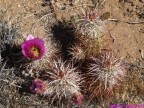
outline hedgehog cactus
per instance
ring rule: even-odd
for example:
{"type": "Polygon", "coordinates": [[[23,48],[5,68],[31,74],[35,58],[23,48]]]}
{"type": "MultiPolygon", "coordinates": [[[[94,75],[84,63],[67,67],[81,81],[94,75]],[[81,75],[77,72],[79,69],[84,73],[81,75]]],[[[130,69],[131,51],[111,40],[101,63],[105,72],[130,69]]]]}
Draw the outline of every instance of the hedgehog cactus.
{"type": "Polygon", "coordinates": [[[78,20],[76,24],[76,28],[78,33],[88,38],[89,38],[93,39],[98,38],[104,35],[103,34],[104,28],[103,30],[104,24],[104,20],[103,22],[100,18],[100,16],[97,10],[95,9],[93,10],[85,10],[87,11],[83,12],[83,16],[80,18],[78,20]]]}
{"type": "Polygon", "coordinates": [[[41,77],[45,79],[47,84],[47,88],[45,92],[42,94],[47,95],[51,97],[52,95],[53,99],[57,99],[60,100],[64,98],[68,99],[72,98],[74,94],[81,94],[80,92],[81,78],[79,74],[80,73],[76,71],[76,68],[72,68],[74,67],[70,64],[66,64],[66,63],[61,61],[61,60],[56,61],[58,62],[54,61],[54,62],[50,64],[50,68],[48,69],[47,70],[41,77]]]}
{"type": "Polygon", "coordinates": [[[52,41],[48,39],[44,38],[37,38],[30,34],[30,35],[27,36],[26,40],[22,43],[21,44],[21,51],[24,57],[28,60],[28,64],[26,65],[26,69],[29,70],[33,70],[33,69],[38,71],[43,69],[45,68],[45,64],[46,65],[55,57],[55,53],[56,54],[58,50],[57,51],[56,45],[51,43],[52,41]]]}
{"type": "Polygon", "coordinates": [[[75,61],[80,61],[85,59],[85,52],[83,48],[79,45],[75,45],[71,47],[69,52],[72,57],[72,60],[75,61]]]}
{"type": "Polygon", "coordinates": [[[26,40],[26,41],[21,44],[22,52],[23,54],[26,58],[36,60],[41,59],[45,52],[45,48],[44,41],[43,40],[39,38],[35,38],[31,35],[29,35],[26,40]]]}
{"type": "MultiPolygon", "coordinates": [[[[82,48],[83,46],[82,50],[83,48],[85,53],[86,58],[92,56],[92,55],[96,55],[104,44],[103,42],[105,37],[104,37],[106,34],[105,25],[106,19],[110,18],[109,17],[109,13],[108,12],[102,13],[104,14],[99,14],[97,10],[96,9],[92,10],[94,9],[89,9],[88,11],[88,9],[82,13],[84,14],[82,15],[76,20],[75,19],[74,25],[76,29],[75,34],[76,40],[77,38],[76,44],[81,44],[82,48]]],[[[72,55],[74,55],[75,52],[73,51],[72,55]]],[[[71,48],[74,49],[76,49],[76,47],[71,48]]],[[[78,56],[74,56],[72,57],[76,57],[78,56]]]]}
{"type": "Polygon", "coordinates": [[[100,99],[107,98],[113,94],[115,88],[118,88],[122,83],[123,82],[126,75],[126,71],[123,64],[121,59],[115,59],[113,55],[112,56],[112,52],[108,51],[108,52],[103,53],[98,57],[97,58],[93,57],[91,59],[92,62],[90,64],[88,69],[88,73],[85,75],[86,79],[86,86],[89,93],[90,91],[92,98],[95,97],[96,97],[100,99]]]}

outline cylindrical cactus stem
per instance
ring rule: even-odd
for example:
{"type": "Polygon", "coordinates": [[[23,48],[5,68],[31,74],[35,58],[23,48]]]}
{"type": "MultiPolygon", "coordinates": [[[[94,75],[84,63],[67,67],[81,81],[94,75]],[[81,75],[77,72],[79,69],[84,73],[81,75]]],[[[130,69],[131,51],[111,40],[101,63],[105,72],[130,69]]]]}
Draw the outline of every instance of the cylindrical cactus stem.
{"type": "Polygon", "coordinates": [[[122,59],[116,59],[111,51],[104,51],[106,52],[102,52],[97,57],[93,57],[89,58],[91,59],[89,63],[88,64],[88,71],[85,75],[86,81],[86,91],[87,91],[91,94],[91,98],[96,97],[101,100],[102,99],[110,97],[114,92],[115,87],[116,88],[119,88],[123,81],[125,81],[126,74],[126,70],[124,65],[122,63],[122,59]]]}
{"type": "Polygon", "coordinates": [[[81,45],[76,45],[72,46],[69,50],[69,52],[72,57],[72,61],[83,61],[85,59],[86,55],[85,53],[86,53],[81,45]]]}
{"type": "Polygon", "coordinates": [[[71,63],[69,63],[63,62],[60,58],[59,60],[51,62],[50,64],[44,73],[42,73],[41,79],[42,77],[45,81],[47,85],[47,89],[46,90],[43,94],[48,96],[52,98],[52,102],[57,99],[60,101],[63,99],[71,100],[70,99],[72,98],[73,94],[76,94],[81,92],[81,88],[79,87],[81,87],[82,79],[79,73],[80,73],[76,68],[75,69],[71,63]]]}
{"type": "Polygon", "coordinates": [[[102,20],[101,16],[98,11],[99,10],[93,9],[85,9],[87,10],[83,10],[83,14],[78,19],[75,24],[76,30],[78,32],[83,36],[88,38],[91,39],[99,38],[103,36],[104,34],[104,28],[105,20],[102,20]]]}

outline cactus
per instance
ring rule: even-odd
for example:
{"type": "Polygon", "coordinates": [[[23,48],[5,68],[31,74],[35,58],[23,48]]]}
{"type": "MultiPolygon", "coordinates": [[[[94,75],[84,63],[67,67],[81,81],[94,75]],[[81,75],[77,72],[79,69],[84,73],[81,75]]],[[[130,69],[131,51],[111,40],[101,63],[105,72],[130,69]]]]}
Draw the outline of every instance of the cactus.
{"type": "Polygon", "coordinates": [[[81,94],[80,91],[81,91],[80,87],[82,82],[79,73],[76,69],[77,68],[74,68],[72,64],[66,64],[66,62],[63,62],[63,61],[59,59],[58,61],[55,61],[51,63],[50,64],[49,68],[44,72],[46,73],[42,73],[41,79],[42,78],[44,79],[46,84],[47,84],[47,88],[43,94],[52,97],[51,103],[52,102],[56,99],[58,99],[60,102],[63,98],[69,100],[70,98],[71,100],[75,93],[76,95],[81,94]]]}
{"type": "Polygon", "coordinates": [[[84,11],[82,16],[77,20],[75,25],[76,27],[77,32],[81,34],[85,37],[92,39],[98,38],[103,36],[104,34],[103,35],[104,27],[103,29],[104,25],[104,20],[103,22],[100,18],[100,16],[97,10],[95,9],[91,10],[93,9],[86,9],[88,10],[84,11]]]}
{"type": "Polygon", "coordinates": [[[71,47],[69,51],[69,52],[72,57],[72,61],[79,61],[84,60],[86,55],[85,56],[85,52],[83,48],[79,45],[75,45],[71,47]]]}
{"type": "Polygon", "coordinates": [[[114,92],[114,89],[119,87],[121,85],[125,78],[126,74],[126,70],[123,64],[122,63],[122,59],[117,59],[113,56],[112,52],[108,51],[103,53],[102,53],[97,57],[91,57],[91,63],[89,63],[88,70],[87,74],[85,75],[86,79],[86,88],[90,93],[92,97],[91,98],[97,97],[97,98],[101,100],[101,99],[110,97],[114,92]]]}
{"type": "MultiPolygon", "coordinates": [[[[47,66],[53,59],[57,58],[56,55],[56,53],[58,57],[58,52],[57,45],[51,42],[53,41],[49,38],[45,38],[47,37],[43,38],[42,38],[44,42],[44,49],[45,47],[44,51],[45,50],[43,55],[40,59],[36,60],[34,60],[26,58],[23,56],[22,62],[24,61],[23,65],[22,63],[22,68],[23,68],[25,72],[24,71],[25,76],[27,74],[28,76],[33,74],[34,76],[33,72],[34,70],[37,75],[39,74],[39,71],[44,70],[47,66]]],[[[34,77],[33,75],[32,77],[34,77]]],[[[21,50],[22,52],[22,49],[21,50]]]]}

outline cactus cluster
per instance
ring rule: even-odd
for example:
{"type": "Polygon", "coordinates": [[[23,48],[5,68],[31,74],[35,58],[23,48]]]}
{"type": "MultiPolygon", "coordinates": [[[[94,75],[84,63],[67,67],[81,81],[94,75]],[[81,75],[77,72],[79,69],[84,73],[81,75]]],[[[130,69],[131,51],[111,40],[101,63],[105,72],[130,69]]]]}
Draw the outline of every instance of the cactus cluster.
{"type": "Polygon", "coordinates": [[[75,104],[80,105],[81,105],[83,99],[83,95],[81,93],[82,79],[80,74],[74,66],[70,63],[63,62],[61,59],[59,59],[56,61],[51,62],[45,71],[41,72],[38,78],[33,79],[31,83],[30,90],[33,93],[39,94],[45,96],[50,97],[50,99],[49,101],[51,104],[57,100],[58,102],[62,102],[62,100],[69,102],[73,101],[75,104]]]}
{"type": "MultiPolygon", "coordinates": [[[[27,71],[30,70],[34,70],[35,71],[36,70],[37,71],[45,69],[47,67],[47,63],[48,64],[56,58],[56,56],[60,55],[57,53],[59,52],[57,48],[57,45],[54,43],[52,41],[49,37],[48,40],[45,36],[43,39],[42,37],[42,40],[44,43],[42,47],[41,46],[40,48],[40,52],[42,49],[43,46],[44,47],[43,54],[42,54],[40,59],[36,60],[34,60],[31,58],[29,58],[29,60],[30,62],[25,64],[25,67],[27,71]]],[[[36,45],[38,44],[37,42],[36,45]]]]}
{"type": "MultiPolygon", "coordinates": [[[[37,37],[32,35],[28,35],[26,39],[24,39],[22,43],[16,41],[21,37],[14,37],[17,36],[21,36],[15,33],[15,29],[9,27],[3,23],[0,22],[0,30],[1,48],[0,53],[3,53],[3,46],[7,50],[5,47],[9,46],[13,46],[18,53],[17,56],[13,54],[9,56],[10,60],[8,61],[13,63],[13,67],[17,70],[16,75],[21,77],[26,81],[30,80],[31,84],[28,88],[30,92],[35,94],[42,95],[49,98],[50,103],[54,103],[54,101],[62,102],[63,100],[74,103],[77,105],[81,105],[84,98],[85,94],[89,94],[89,98],[93,99],[94,98],[101,100],[111,96],[114,92],[114,88],[119,88],[125,78],[126,74],[126,69],[125,69],[121,59],[116,59],[113,55],[112,51],[106,50],[105,52],[101,52],[103,43],[103,35],[105,35],[104,28],[104,24],[105,22],[97,10],[86,10],[84,16],[80,16],[76,22],[73,22],[75,33],[75,37],[77,40],[67,49],[70,56],[72,57],[67,60],[63,59],[60,49],[58,49],[57,43],[53,43],[56,41],[52,41],[51,37],[37,37]],[[22,73],[26,77],[20,76],[22,73]],[[76,64],[81,63],[79,67],[76,64]]],[[[7,55],[5,52],[2,57],[0,54],[0,59],[7,59],[7,55]]],[[[13,50],[13,47],[10,47],[10,50],[13,50]]]]}
{"type": "Polygon", "coordinates": [[[124,81],[125,81],[126,75],[126,69],[125,69],[121,59],[117,59],[113,56],[112,52],[108,51],[103,53],[102,53],[97,57],[91,57],[90,59],[90,63],[88,65],[87,73],[85,74],[86,80],[86,85],[88,92],[92,93],[91,94],[91,98],[97,97],[97,98],[101,100],[105,98],[109,98],[113,93],[115,88],[120,88],[124,81]]]}
{"type": "Polygon", "coordinates": [[[82,94],[80,93],[81,91],[81,87],[80,89],[82,81],[80,80],[82,80],[80,74],[76,69],[77,68],[74,68],[72,64],[67,64],[59,59],[58,61],[55,61],[51,63],[49,67],[45,72],[42,77],[46,78],[45,79],[45,81],[47,85],[47,90],[42,94],[47,95],[49,95],[60,100],[63,98],[64,98],[68,99],[73,97],[76,94],[82,94]]]}
{"type": "Polygon", "coordinates": [[[79,33],[88,38],[92,38],[93,39],[98,38],[104,35],[103,31],[104,21],[101,20],[100,17],[99,13],[96,9],[92,10],[90,9],[88,9],[84,11],[82,16],[78,19],[76,25],[78,32],[79,33]]]}

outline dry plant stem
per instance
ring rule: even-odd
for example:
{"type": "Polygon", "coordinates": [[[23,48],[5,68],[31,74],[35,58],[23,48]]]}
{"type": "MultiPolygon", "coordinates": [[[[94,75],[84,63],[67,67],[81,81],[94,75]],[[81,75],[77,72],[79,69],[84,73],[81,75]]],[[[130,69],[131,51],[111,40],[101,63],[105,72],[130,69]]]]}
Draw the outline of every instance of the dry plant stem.
{"type": "Polygon", "coordinates": [[[107,0],[103,0],[100,4],[99,1],[100,0],[92,0],[93,4],[95,4],[95,6],[96,8],[101,5],[105,3],[104,2],[107,0]]]}
{"type": "MultiPolygon", "coordinates": [[[[1,72],[4,70],[6,63],[6,61],[0,68],[0,72],[1,72]]],[[[0,73],[0,74],[1,74],[2,73],[0,73]]]]}
{"type": "Polygon", "coordinates": [[[109,21],[120,22],[126,23],[129,24],[144,24],[144,21],[134,22],[125,21],[116,19],[108,19],[109,21]]]}
{"type": "Polygon", "coordinates": [[[140,69],[144,69],[144,66],[140,66],[136,64],[127,63],[123,63],[126,65],[130,68],[131,67],[135,67],[140,69]]]}
{"type": "Polygon", "coordinates": [[[144,61],[144,52],[141,48],[139,51],[141,55],[141,57],[144,61]]]}
{"type": "Polygon", "coordinates": [[[12,4],[10,4],[7,9],[2,13],[4,14],[1,14],[1,18],[2,20],[5,16],[3,15],[6,14],[7,11],[11,8],[12,4]]]}
{"type": "Polygon", "coordinates": [[[10,85],[14,86],[15,87],[22,88],[22,87],[15,84],[14,82],[10,83],[9,80],[0,79],[0,81],[2,81],[9,84],[10,85]]]}

